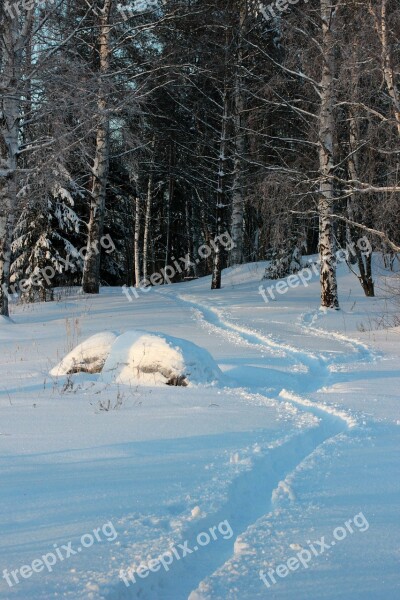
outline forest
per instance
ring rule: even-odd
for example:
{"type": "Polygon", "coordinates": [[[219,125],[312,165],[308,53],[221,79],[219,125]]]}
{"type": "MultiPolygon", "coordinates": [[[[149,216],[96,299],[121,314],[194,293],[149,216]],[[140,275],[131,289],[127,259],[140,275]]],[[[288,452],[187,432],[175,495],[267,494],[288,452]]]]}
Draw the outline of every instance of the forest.
{"type": "Polygon", "coordinates": [[[55,286],[82,286],[85,293],[98,293],[100,285],[152,286],[149,276],[181,257],[187,257],[183,272],[176,271],[173,282],[212,273],[212,288],[221,287],[221,270],[226,266],[269,259],[271,277],[281,277],[300,269],[302,256],[319,253],[321,268],[321,305],[338,309],[335,254],[340,249],[353,248],[349,256],[366,296],[374,296],[371,257],[360,252],[357,242],[363,236],[390,266],[399,251],[400,12],[397,0],[283,1],[269,5],[249,0],[137,0],[130,3],[82,0],[12,1],[1,2],[0,101],[0,313],[7,316],[10,293],[24,301],[51,300],[55,286]],[[198,248],[216,239],[210,254],[197,262],[198,248]],[[229,252],[218,240],[222,233],[230,234],[233,247],[229,252]]]}

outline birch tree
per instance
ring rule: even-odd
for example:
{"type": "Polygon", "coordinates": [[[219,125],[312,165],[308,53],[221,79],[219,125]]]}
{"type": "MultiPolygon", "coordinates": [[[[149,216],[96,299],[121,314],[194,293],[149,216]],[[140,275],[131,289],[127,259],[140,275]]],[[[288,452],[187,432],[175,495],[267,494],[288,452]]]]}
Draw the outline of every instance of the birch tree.
{"type": "Polygon", "coordinates": [[[333,205],[335,196],[334,181],[334,144],[335,124],[334,115],[335,93],[335,39],[334,30],[336,9],[332,0],[321,0],[322,42],[323,60],[322,75],[320,87],[321,103],[319,118],[319,157],[320,179],[320,195],[318,204],[319,218],[319,249],[321,265],[320,269],[321,297],[321,307],[339,309],[337,288],[334,227],[333,212],[333,205]]]}
{"type": "Polygon", "coordinates": [[[140,287],[141,276],[140,275],[140,219],[141,215],[140,206],[140,198],[138,193],[136,192],[134,200],[135,227],[134,228],[134,265],[135,283],[135,287],[140,287]]]}
{"type": "Polygon", "coordinates": [[[95,155],[92,173],[93,180],[91,194],[90,218],[88,225],[88,237],[82,282],[82,288],[84,293],[98,294],[100,285],[100,242],[103,234],[105,210],[106,193],[109,169],[110,119],[107,77],[109,73],[111,48],[110,47],[110,34],[111,30],[110,19],[112,0],[105,0],[99,16],[99,35],[98,39],[99,75],[97,114],[97,125],[95,155]]]}
{"type": "Polygon", "coordinates": [[[388,94],[392,104],[392,108],[398,134],[400,139],[400,91],[396,69],[399,66],[394,63],[392,46],[390,42],[390,37],[388,7],[388,0],[379,0],[375,9],[373,1],[369,0],[368,9],[374,20],[375,28],[381,47],[382,70],[388,94]]]}
{"type": "Polygon", "coordinates": [[[242,0],[239,5],[239,22],[237,35],[238,41],[237,58],[235,67],[234,82],[234,128],[235,146],[232,200],[231,233],[234,246],[231,252],[230,261],[232,265],[243,263],[243,245],[244,223],[245,200],[244,187],[244,166],[243,159],[245,151],[245,134],[243,124],[245,106],[244,93],[243,72],[242,74],[244,55],[244,29],[247,13],[247,2],[242,0]]]}
{"type": "Polygon", "coordinates": [[[148,257],[150,229],[151,219],[152,202],[153,190],[153,164],[154,160],[153,158],[148,179],[146,205],[144,223],[143,246],[143,280],[145,283],[148,279],[148,263],[149,261],[148,257]]]}
{"type": "Polygon", "coordinates": [[[228,158],[227,153],[229,109],[228,86],[228,31],[226,34],[225,67],[224,84],[222,95],[221,135],[219,145],[219,154],[217,184],[216,219],[216,231],[217,235],[214,244],[214,250],[211,289],[221,289],[222,263],[222,250],[219,238],[222,232],[223,215],[226,208],[226,180],[227,176],[226,167],[228,158]]]}
{"type": "Polygon", "coordinates": [[[11,245],[17,206],[17,171],[18,165],[21,104],[23,93],[22,75],[23,71],[23,53],[26,46],[33,16],[31,11],[27,11],[23,17],[19,19],[12,15],[2,6],[0,14],[1,33],[0,38],[0,315],[9,317],[8,296],[10,277],[11,245]]]}

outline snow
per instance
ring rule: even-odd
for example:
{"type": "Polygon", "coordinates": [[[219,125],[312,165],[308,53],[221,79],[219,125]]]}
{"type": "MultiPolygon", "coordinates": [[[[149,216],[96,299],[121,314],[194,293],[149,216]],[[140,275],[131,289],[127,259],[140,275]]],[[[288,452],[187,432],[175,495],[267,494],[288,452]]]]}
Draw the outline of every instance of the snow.
{"type": "Polygon", "coordinates": [[[48,568],[10,585],[0,577],[0,597],[6,600],[86,599],[201,600],[315,599],[392,600],[399,598],[400,518],[399,328],[379,329],[380,318],[388,309],[382,283],[386,273],[375,263],[378,298],[365,298],[357,280],[342,264],[338,271],[341,311],[319,311],[318,278],[265,304],[258,291],[267,263],[260,263],[224,270],[222,290],[210,290],[210,277],[174,285],[157,287],[130,303],[118,288],[103,289],[99,297],[76,294],[52,303],[12,307],[12,321],[0,321],[0,370],[1,570],[13,571],[69,543],[82,550],[48,568]],[[126,587],[119,572],[146,564],[181,544],[193,550],[184,557],[126,587]],[[281,578],[275,570],[324,536],[331,548],[281,578]],[[176,374],[190,373],[188,387],[165,386],[165,375],[145,371],[167,365],[176,374]],[[194,551],[199,532],[207,532],[227,520],[234,535],[220,536],[194,551]],[[363,512],[369,528],[354,527],[341,542],[334,539],[334,531],[363,512]],[[79,362],[88,360],[104,373],[66,373],[79,362]],[[88,548],[81,547],[82,536],[97,529],[101,537],[88,548]],[[146,366],[138,379],[127,363],[139,356],[146,366]],[[276,582],[267,587],[258,573],[274,569],[276,582]]]}
{"type": "Polygon", "coordinates": [[[97,373],[101,371],[108,356],[113,343],[117,337],[115,333],[106,331],[89,337],[88,339],[81,343],[68,353],[62,361],[50,370],[50,375],[54,376],[58,376],[81,372],[97,373]]]}
{"type": "Polygon", "coordinates": [[[102,372],[102,381],[109,383],[113,382],[130,386],[139,384],[155,386],[160,385],[195,385],[216,383],[222,376],[221,370],[207,351],[186,340],[159,333],[156,334],[140,331],[128,331],[118,337],[112,346],[102,372]]]}
{"type": "Polygon", "coordinates": [[[136,330],[119,335],[114,332],[102,332],[91,336],[68,353],[63,360],[50,370],[50,375],[56,377],[78,373],[102,373],[98,380],[104,383],[114,383],[130,386],[139,384],[153,386],[166,385],[181,386],[214,384],[223,379],[222,373],[210,354],[205,350],[188,341],[159,333],[152,333],[136,330]]]}

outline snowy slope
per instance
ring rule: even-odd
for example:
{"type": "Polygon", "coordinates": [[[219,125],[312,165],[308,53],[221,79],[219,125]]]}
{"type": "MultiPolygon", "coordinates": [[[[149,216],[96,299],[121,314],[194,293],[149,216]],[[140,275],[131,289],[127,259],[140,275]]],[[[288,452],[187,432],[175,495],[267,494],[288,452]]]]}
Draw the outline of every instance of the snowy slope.
{"type": "Polygon", "coordinates": [[[399,329],[381,331],[373,326],[385,308],[385,300],[364,298],[359,284],[343,265],[340,269],[341,312],[325,313],[318,311],[318,281],[292,289],[266,304],[258,290],[265,265],[260,264],[225,270],[222,291],[209,291],[210,278],[154,289],[130,302],[118,288],[103,290],[100,297],[72,296],[61,302],[14,308],[13,323],[0,323],[0,371],[1,565],[10,572],[71,543],[74,553],[37,573],[0,582],[1,599],[85,598],[114,600],[124,598],[175,600],[186,599],[321,598],[394,599],[399,597],[400,522],[398,511],[400,498],[399,329]],[[48,374],[67,353],[90,336],[104,331],[121,332],[138,329],[186,339],[209,351],[226,377],[213,387],[175,388],[117,384],[90,373],[58,377],[48,374]],[[125,586],[119,571],[138,567],[186,541],[192,552],[153,572],[125,586]],[[284,576],[276,575],[275,569],[306,549],[322,536],[335,545],[284,576]],[[341,542],[332,533],[362,512],[369,525],[359,518],[341,542]],[[216,538],[200,548],[197,534],[213,529],[216,538]],[[99,539],[84,549],[81,537],[97,529],[99,539]],[[273,568],[276,583],[264,584],[259,574],[273,568]]]}

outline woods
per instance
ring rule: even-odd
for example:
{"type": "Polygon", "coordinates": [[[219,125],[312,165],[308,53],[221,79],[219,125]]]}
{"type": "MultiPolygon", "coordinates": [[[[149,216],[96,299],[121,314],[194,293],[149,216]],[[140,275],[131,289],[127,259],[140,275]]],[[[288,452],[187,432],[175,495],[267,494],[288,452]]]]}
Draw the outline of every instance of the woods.
{"type": "MultiPolygon", "coordinates": [[[[55,286],[81,285],[84,292],[97,294],[101,285],[136,286],[151,285],[150,275],[188,255],[188,269],[175,270],[173,281],[212,273],[212,289],[220,288],[223,267],[270,258],[269,276],[282,277],[302,269],[302,255],[320,254],[321,306],[336,309],[340,307],[336,273],[336,251],[366,236],[373,250],[391,256],[399,251],[400,61],[400,8],[396,0],[289,2],[275,14],[264,4],[247,0],[169,0],[120,4],[112,0],[60,0],[34,3],[1,2],[0,30],[0,314],[8,316],[8,295],[15,292],[25,301],[50,300],[55,286]],[[231,251],[214,242],[211,255],[197,262],[198,249],[228,231],[235,245],[231,251]],[[100,242],[108,235],[115,250],[107,253],[100,242]]],[[[359,251],[350,264],[367,297],[375,295],[370,256],[359,251]]]]}

